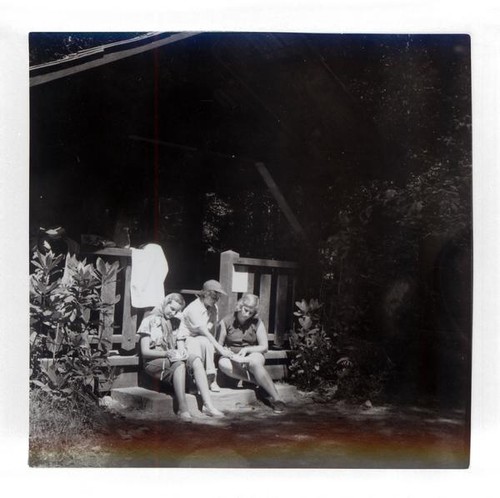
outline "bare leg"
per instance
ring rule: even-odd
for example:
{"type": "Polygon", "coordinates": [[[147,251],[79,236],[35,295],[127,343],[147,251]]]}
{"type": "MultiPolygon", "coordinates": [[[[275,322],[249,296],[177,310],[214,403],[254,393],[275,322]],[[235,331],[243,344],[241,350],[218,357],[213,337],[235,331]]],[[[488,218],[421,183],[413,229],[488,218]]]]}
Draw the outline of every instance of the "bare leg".
{"type": "Polygon", "coordinates": [[[247,369],[241,368],[238,363],[234,363],[228,358],[221,358],[219,361],[219,369],[225,374],[233,378],[252,382],[263,388],[271,397],[274,401],[282,401],[273,381],[265,368],[265,359],[263,355],[259,353],[252,353],[247,357],[249,361],[247,369]]]}
{"type": "Polygon", "coordinates": [[[266,391],[270,395],[273,400],[278,401],[282,401],[273,381],[272,380],[264,365],[265,363],[265,359],[263,355],[259,353],[249,354],[249,363],[248,367],[250,372],[254,378],[256,383],[266,391]]]}
{"type": "Polygon", "coordinates": [[[215,375],[216,371],[214,359],[214,354],[215,352],[213,344],[212,344],[207,337],[199,336],[195,339],[199,342],[202,352],[202,357],[205,363],[205,368],[207,375],[215,375]]]}
{"type": "Polygon", "coordinates": [[[186,340],[186,348],[189,353],[199,357],[202,361],[207,374],[207,375],[211,375],[216,373],[214,361],[214,347],[206,337],[200,336],[196,336],[194,337],[188,337],[186,340]]]}
{"type": "Polygon", "coordinates": [[[194,337],[188,337],[186,341],[186,347],[189,353],[200,357],[204,366],[204,368],[208,377],[209,389],[215,392],[220,392],[220,389],[216,381],[216,371],[214,359],[214,347],[206,337],[202,336],[196,336],[194,337]]]}
{"type": "Polygon", "coordinates": [[[183,362],[180,366],[175,369],[173,376],[173,384],[174,390],[178,403],[179,407],[178,411],[179,415],[186,417],[186,414],[189,414],[185,389],[186,379],[186,370],[185,365],[183,362]]]}
{"type": "Polygon", "coordinates": [[[198,356],[192,363],[193,374],[198,388],[204,404],[210,415],[223,416],[223,413],[218,410],[213,404],[211,397],[206,373],[201,359],[198,356]]]}
{"type": "Polygon", "coordinates": [[[241,365],[231,361],[228,357],[223,357],[219,359],[218,367],[220,371],[221,371],[226,375],[231,378],[239,380],[243,380],[249,382],[256,382],[252,378],[248,369],[242,367],[241,365]]]}

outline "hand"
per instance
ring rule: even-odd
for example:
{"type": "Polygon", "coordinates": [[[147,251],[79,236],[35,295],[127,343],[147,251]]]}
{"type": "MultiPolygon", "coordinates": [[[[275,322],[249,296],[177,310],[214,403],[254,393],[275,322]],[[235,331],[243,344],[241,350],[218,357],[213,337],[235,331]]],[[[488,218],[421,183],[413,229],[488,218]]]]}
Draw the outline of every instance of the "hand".
{"type": "Polygon", "coordinates": [[[237,353],[236,354],[237,356],[244,357],[249,353],[248,349],[245,347],[244,347],[237,353]]]}
{"type": "Polygon", "coordinates": [[[235,363],[244,364],[248,364],[249,362],[248,358],[241,356],[238,354],[232,354],[234,355],[230,357],[231,361],[234,361],[235,363]]]}
{"type": "Polygon", "coordinates": [[[175,350],[170,350],[166,352],[166,356],[169,361],[174,362],[178,361],[182,361],[184,354],[185,353],[175,350]]]}
{"type": "Polygon", "coordinates": [[[165,352],[165,356],[169,361],[173,362],[176,361],[177,353],[176,351],[172,350],[168,350],[165,352]]]}
{"type": "Polygon", "coordinates": [[[234,354],[231,350],[225,347],[219,347],[218,350],[219,354],[224,357],[228,357],[231,358],[234,354]]]}

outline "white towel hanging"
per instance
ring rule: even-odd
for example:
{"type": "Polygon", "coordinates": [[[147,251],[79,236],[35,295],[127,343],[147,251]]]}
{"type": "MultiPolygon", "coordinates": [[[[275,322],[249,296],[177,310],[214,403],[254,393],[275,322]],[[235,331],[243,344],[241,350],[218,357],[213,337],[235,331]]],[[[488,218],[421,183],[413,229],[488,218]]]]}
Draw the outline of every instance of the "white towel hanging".
{"type": "Polygon", "coordinates": [[[133,307],[140,308],[155,306],[159,304],[164,296],[164,281],[168,273],[168,264],[162,248],[156,244],[149,244],[141,249],[132,248],[131,281],[131,303],[133,307]]]}

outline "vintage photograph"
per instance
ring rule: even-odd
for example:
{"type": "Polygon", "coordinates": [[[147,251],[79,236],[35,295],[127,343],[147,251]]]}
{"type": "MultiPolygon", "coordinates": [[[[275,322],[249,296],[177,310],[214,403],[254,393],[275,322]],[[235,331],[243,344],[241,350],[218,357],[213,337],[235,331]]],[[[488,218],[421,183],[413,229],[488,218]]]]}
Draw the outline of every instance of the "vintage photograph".
{"type": "Polygon", "coordinates": [[[30,312],[29,399],[29,465],[33,467],[147,467],[208,468],[465,469],[469,467],[472,353],[472,160],[471,37],[466,34],[369,34],[258,32],[109,32],[30,32],[29,37],[29,287],[30,312]]]}

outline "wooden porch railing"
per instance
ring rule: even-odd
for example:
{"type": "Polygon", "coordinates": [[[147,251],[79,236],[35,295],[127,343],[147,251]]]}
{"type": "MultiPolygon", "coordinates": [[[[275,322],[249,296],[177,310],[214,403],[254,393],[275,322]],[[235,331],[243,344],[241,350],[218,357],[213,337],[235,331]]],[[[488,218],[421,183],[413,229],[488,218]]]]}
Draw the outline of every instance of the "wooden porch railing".
{"type": "Polygon", "coordinates": [[[268,332],[270,346],[281,347],[287,345],[289,332],[293,325],[293,308],[295,289],[297,264],[293,262],[240,257],[238,253],[230,250],[221,253],[219,278],[222,286],[228,293],[228,297],[222,296],[219,302],[220,317],[222,317],[234,310],[237,301],[245,291],[258,295],[260,299],[260,305],[259,316],[264,323],[268,332]]]}
{"type": "Polygon", "coordinates": [[[103,337],[107,338],[112,344],[111,350],[124,355],[136,353],[136,345],[138,338],[136,333],[138,326],[138,316],[140,310],[132,307],[130,286],[131,276],[131,257],[132,253],[131,249],[121,248],[107,248],[86,254],[92,257],[100,257],[109,262],[119,261],[120,270],[115,281],[111,281],[105,284],[102,289],[101,296],[104,302],[114,302],[115,296],[119,294],[121,298],[118,303],[101,316],[101,325],[103,337]]]}
{"type": "MultiPolygon", "coordinates": [[[[293,325],[293,309],[297,264],[292,262],[240,257],[238,253],[231,251],[224,251],[220,257],[220,269],[219,280],[229,296],[222,296],[219,302],[219,313],[221,318],[232,311],[243,292],[250,292],[260,296],[260,306],[259,315],[268,330],[270,350],[266,356],[266,363],[273,378],[280,379],[286,376],[286,352],[278,350],[287,347],[289,333],[293,325]]],[[[90,258],[99,256],[109,262],[119,261],[120,269],[116,281],[109,282],[102,288],[102,297],[105,302],[114,302],[116,295],[120,295],[121,299],[105,313],[101,316],[103,336],[111,342],[109,361],[116,371],[117,377],[111,386],[103,386],[103,391],[113,387],[125,387],[137,385],[137,373],[139,362],[137,328],[144,314],[143,310],[134,308],[131,304],[130,282],[131,276],[131,250],[122,248],[108,248],[84,254],[90,258]]],[[[194,291],[181,288],[180,292],[187,295],[192,295],[194,291]]]]}

